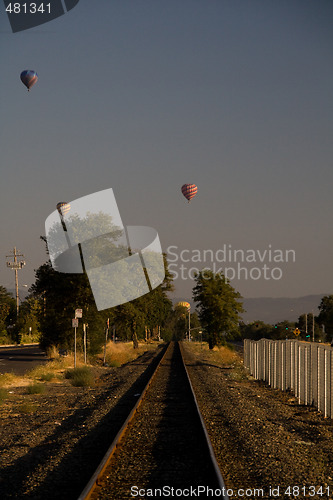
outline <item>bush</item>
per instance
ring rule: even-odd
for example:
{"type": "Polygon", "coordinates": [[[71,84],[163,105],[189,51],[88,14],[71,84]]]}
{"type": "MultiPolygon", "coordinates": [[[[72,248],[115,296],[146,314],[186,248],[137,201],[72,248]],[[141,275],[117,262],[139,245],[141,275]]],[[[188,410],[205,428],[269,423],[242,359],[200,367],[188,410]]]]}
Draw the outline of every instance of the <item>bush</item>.
{"type": "Polygon", "coordinates": [[[40,379],[43,381],[48,381],[52,380],[55,376],[52,372],[46,372],[42,374],[41,373],[40,379]]]}
{"type": "Polygon", "coordinates": [[[27,388],[27,393],[30,394],[41,394],[45,392],[45,387],[43,384],[33,383],[34,384],[30,384],[27,388]]]}
{"type": "Polygon", "coordinates": [[[2,331],[1,333],[0,331],[0,345],[9,345],[13,344],[13,340],[10,337],[6,332],[2,331]]]}
{"type": "Polygon", "coordinates": [[[71,384],[76,387],[86,387],[94,385],[94,376],[91,369],[89,367],[83,366],[85,367],[81,367],[67,370],[65,373],[65,377],[66,379],[70,379],[71,384]]]}

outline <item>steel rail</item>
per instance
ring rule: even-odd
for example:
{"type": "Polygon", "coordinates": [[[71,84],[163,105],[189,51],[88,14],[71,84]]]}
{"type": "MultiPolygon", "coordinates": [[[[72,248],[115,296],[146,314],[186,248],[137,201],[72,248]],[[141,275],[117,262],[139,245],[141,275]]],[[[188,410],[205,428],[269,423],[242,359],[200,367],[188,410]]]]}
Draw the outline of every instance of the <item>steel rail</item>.
{"type": "Polygon", "coordinates": [[[206,440],[207,445],[209,452],[210,457],[214,470],[215,474],[220,490],[225,493],[220,497],[224,500],[229,500],[229,496],[227,494],[227,489],[224,482],[221,471],[219,467],[213,447],[203,418],[200,410],[199,406],[191,380],[186,365],[184,358],[183,351],[182,343],[179,342],[180,351],[182,360],[187,377],[191,390],[191,392],[201,424],[206,440]]]}
{"type": "Polygon", "coordinates": [[[115,437],[95,472],[78,498],[78,500],[88,500],[91,496],[96,486],[98,486],[99,482],[102,477],[112,458],[120,445],[122,439],[126,433],[130,424],[134,417],[144,398],[147,391],[155,377],[171,345],[170,342],[165,349],[165,351],[149,380],[143,390],[138,400],[115,437]]]}
{"type": "MultiPolygon", "coordinates": [[[[105,471],[114,455],[121,444],[123,438],[128,430],[130,424],[144,399],[148,389],[155,378],[158,371],[167,355],[171,345],[171,343],[169,343],[165,350],[165,351],[153,373],[142,392],[138,400],[120,429],[96,470],[86,486],[78,498],[78,500],[89,500],[95,488],[98,486],[102,479],[105,471]]],[[[198,404],[186,365],[183,354],[183,349],[180,341],[179,344],[180,351],[182,362],[187,378],[192,397],[204,435],[210,458],[213,468],[217,484],[222,493],[220,497],[223,500],[230,500],[226,492],[227,490],[224,482],[221,471],[218,465],[211,441],[198,404]]]]}

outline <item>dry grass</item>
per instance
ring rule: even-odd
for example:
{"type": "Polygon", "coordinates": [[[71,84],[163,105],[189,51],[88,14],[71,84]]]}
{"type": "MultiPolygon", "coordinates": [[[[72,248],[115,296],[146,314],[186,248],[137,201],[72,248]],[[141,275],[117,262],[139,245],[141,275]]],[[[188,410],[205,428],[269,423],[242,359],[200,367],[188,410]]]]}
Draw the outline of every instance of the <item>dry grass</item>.
{"type": "Polygon", "coordinates": [[[16,384],[16,382],[19,386],[19,382],[21,379],[21,377],[17,376],[12,373],[3,373],[5,374],[0,374],[0,387],[7,388],[16,384]]]}
{"type": "MultiPolygon", "coordinates": [[[[47,382],[51,380],[55,382],[63,381],[65,372],[74,367],[74,353],[70,353],[65,356],[60,356],[57,349],[53,348],[47,354],[51,361],[37,366],[28,372],[23,376],[17,376],[11,373],[0,374],[0,388],[8,388],[13,387],[28,386],[39,381],[47,382]]],[[[133,342],[120,342],[114,343],[110,341],[107,345],[106,358],[106,362],[108,366],[113,366],[117,367],[134,360],[148,350],[155,350],[159,344],[157,342],[149,343],[139,343],[138,349],[133,349],[133,342]]],[[[84,361],[83,354],[78,352],[76,365],[78,369],[85,366],[84,361]]],[[[97,356],[98,364],[103,360],[104,350],[97,356]]]]}
{"type": "Polygon", "coordinates": [[[186,348],[197,356],[200,360],[202,362],[219,366],[225,368],[229,368],[228,375],[231,379],[238,381],[248,379],[248,374],[244,368],[242,359],[236,352],[227,346],[215,347],[211,351],[208,346],[208,343],[204,342],[201,344],[198,342],[184,342],[186,348]]]}
{"type": "Polygon", "coordinates": [[[208,343],[204,342],[201,345],[200,342],[184,342],[186,348],[193,352],[197,355],[204,358],[207,361],[213,362],[213,363],[225,366],[231,366],[238,362],[240,362],[240,358],[236,352],[229,348],[225,346],[218,347],[214,347],[211,351],[208,346],[208,343]]]}
{"type": "MultiPolygon", "coordinates": [[[[74,354],[71,353],[66,356],[62,356],[52,357],[52,360],[48,362],[38,366],[29,371],[27,375],[29,378],[47,381],[53,378],[62,378],[64,371],[70,368],[74,368],[74,354]]],[[[79,352],[77,355],[77,366],[80,366],[84,364],[83,357],[79,352]]]]}
{"type": "MultiPolygon", "coordinates": [[[[151,343],[139,343],[138,349],[133,349],[133,342],[120,342],[114,343],[110,340],[107,345],[106,352],[106,362],[108,366],[114,366],[118,367],[124,364],[134,360],[145,352],[149,350],[155,350],[159,344],[157,342],[151,343]]],[[[102,351],[98,356],[99,359],[103,360],[104,354],[104,347],[102,351]]]]}

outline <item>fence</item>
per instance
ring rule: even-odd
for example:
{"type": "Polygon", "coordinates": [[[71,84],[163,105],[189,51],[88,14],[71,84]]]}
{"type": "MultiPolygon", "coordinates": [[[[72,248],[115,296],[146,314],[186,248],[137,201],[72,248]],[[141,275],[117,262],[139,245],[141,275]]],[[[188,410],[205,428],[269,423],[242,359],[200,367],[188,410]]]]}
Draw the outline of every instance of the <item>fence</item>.
{"type": "Polygon", "coordinates": [[[327,417],[333,418],[333,348],[319,343],[311,343],[294,340],[276,341],[265,339],[255,341],[244,339],[244,366],[250,370],[250,374],[256,379],[265,381],[273,388],[277,388],[284,391],[291,390],[298,399],[299,404],[313,405],[327,417]]]}

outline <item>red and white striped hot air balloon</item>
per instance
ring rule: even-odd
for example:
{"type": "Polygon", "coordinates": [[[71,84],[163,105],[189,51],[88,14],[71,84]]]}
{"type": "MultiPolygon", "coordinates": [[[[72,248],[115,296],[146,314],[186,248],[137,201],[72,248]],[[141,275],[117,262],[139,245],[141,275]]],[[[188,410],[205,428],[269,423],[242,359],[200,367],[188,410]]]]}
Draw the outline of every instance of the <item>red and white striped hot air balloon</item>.
{"type": "Polygon", "coordinates": [[[184,184],[181,189],[182,193],[186,199],[190,202],[190,201],[197,193],[198,188],[197,187],[195,184],[184,184]]]}
{"type": "Polygon", "coordinates": [[[67,202],[60,202],[58,203],[57,203],[56,207],[61,217],[62,217],[69,211],[71,207],[69,203],[67,202]]]}

